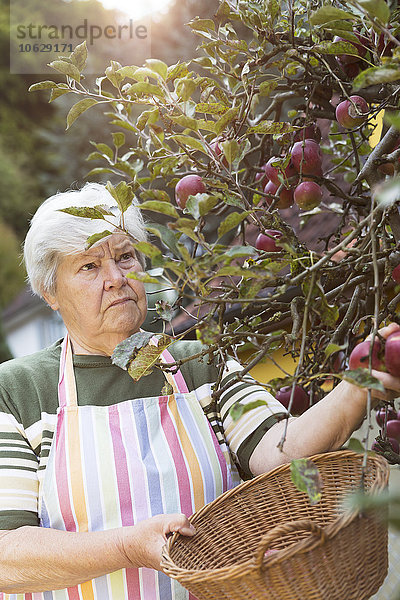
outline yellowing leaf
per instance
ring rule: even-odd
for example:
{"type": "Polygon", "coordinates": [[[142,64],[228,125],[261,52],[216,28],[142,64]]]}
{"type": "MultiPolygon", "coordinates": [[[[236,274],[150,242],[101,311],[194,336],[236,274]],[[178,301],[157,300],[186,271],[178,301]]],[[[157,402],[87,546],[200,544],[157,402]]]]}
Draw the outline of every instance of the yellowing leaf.
{"type": "Polygon", "coordinates": [[[86,98],[74,104],[68,113],[67,118],[67,130],[79,116],[88,109],[98,103],[96,99],[90,98],[86,98]]]}

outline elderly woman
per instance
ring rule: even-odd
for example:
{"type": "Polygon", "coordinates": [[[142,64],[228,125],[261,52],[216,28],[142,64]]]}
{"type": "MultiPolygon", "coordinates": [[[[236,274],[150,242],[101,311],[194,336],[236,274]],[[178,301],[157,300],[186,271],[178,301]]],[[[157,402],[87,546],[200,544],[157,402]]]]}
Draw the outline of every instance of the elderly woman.
{"type": "MultiPolygon", "coordinates": [[[[293,458],[341,447],[366,414],[366,391],[344,382],[299,418],[290,420],[283,454],[277,447],[282,433],[284,408],[250,377],[235,383],[233,375],[241,366],[231,360],[221,384],[233,379],[231,387],[222,394],[216,411],[210,412],[211,387],[217,376],[217,368],[197,359],[185,363],[173,377],[161,370],[134,383],[127,372],[112,364],[110,357],[116,345],[140,329],[146,315],[146,296],[142,282],[126,277],[130,272],[144,270],[144,259],[136,253],[131,241],[147,239],[139,209],[134,203],[124,215],[127,234],[120,231],[115,217],[115,231],[86,250],[87,237],[104,229],[104,222],[79,218],[60,211],[64,207],[105,205],[115,212],[115,201],[102,184],[87,184],[82,190],[58,194],[45,201],[34,216],[25,243],[25,261],[32,289],[62,316],[68,333],[64,339],[36,354],[0,365],[0,590],[5,598],[49,599],[118,600],[182,600],[190,597],[187,591],[159,571],[161,551],[167,535],[175,530],[189,536],[196,534],[186,517],[240,482],[235,462],[250,476],[262,473],[293,458]],[[235,402],[245,403],[262,396],[269,403],[248,412],[236,422],[232,422],[228,411],[235,402]],[[165,377],[171,385],[174,393],[164,396],[165,377]]],[[[197,341],[175,342],[161,360],[171,362],[199,351],[197,341]]],[[[373,372],[386,385],[388,396],[400,390],[400,380],[385,373],[373,372]]],[[[387,336],[397,325],[381,330],[387,336]]]]}

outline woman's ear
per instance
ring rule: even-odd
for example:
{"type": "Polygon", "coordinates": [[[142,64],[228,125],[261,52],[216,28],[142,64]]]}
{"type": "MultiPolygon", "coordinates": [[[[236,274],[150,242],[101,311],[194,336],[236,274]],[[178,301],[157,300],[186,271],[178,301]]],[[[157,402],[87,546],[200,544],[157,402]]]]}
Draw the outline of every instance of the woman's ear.
{"type": "Polygon", "coordinates": [[[56,296],[49,293],[45,293],[44,292],[43,297],[45,301],[49,306],[52,310],[56,311],[59,309],[59,305],[57,301],[56,296]]]}

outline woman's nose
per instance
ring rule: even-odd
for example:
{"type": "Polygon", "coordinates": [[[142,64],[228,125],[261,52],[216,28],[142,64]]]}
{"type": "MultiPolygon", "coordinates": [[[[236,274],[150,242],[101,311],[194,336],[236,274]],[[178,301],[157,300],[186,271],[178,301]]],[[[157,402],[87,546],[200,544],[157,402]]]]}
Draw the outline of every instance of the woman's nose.
{"type": "Polygon", "coordinates": [[[104,286],[105,290],[114,287],[120,288],[127,283],[125,275],[118,265],[114,260],[109,260],[103,268],[104,286]]]}

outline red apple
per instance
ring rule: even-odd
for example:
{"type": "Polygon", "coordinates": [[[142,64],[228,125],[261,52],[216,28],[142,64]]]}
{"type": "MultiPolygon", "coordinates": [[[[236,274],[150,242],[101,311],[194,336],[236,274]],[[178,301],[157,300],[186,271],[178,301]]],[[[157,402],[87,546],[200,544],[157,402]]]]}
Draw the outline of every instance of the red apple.
{"type": "MultiPolygon", "coordinates": [[[[296,385],[294,390],[293,401],[291,409],[291,413],[295,415],[299,415],[305,412],[309,408],[310,404],[310,398],[308,393],[300,386],[296,385]]],[[[283,386],[276,394],[276,399],[288,410],[291,394],[292,386],[283,386]]]]}
{"type": "Polygon", "coordinates": [[[294,199],[296,203],[300,208],[304,210],[308,210],[313,208],[319,205],[322,200],[323,194],[322,188],[314,181],[304,181],[295,188],[294,193],[294,199]]]}
{"type": "Polygon", "coordinates": [[[275,230],[265,230],[265,233],[260,233],[256,240],[255,246],[258,250],[262,250],[268,252],[278,252],[283,250],[274,242],[282,237],[282,232],[275,230]]]}
{"type": "Polygon", "coordinates": [[[366,120],[369,110],[369,106],[365,99],[359,96],[350,96],[350,99],[342,101],[336,108],[336,118],[339,124],[348,129],[351,129],[362,124],[366,120]]]}
{"type": "MultiPolygon", "coordinates": [[[[288,208],[293,204],[294,197],[292,188],[283,187],[279,194],[279,200],[276,206],[281,209],[288,208]]],[[[276,193],[281,184],[277,184],[272,181],[268,181],[264,188],[264,193],[274,195],[276,195],[276,193]]],[[[266,203],[271,204],[273,200],[272,198],[266,198],[266,203]]]]}
{"type": "Polygon", "coordinates": [[[385,418],[387,422],[391,420],[396,420],[397,418],[397,412],[393,409],[388,407],[385,407],[381,408],[377,411],[375,416],[377,424],[381,427],[383,427],[385,420],[385,418]],[[386,416],[387,413],[387,418],[386,416]]]}
{"type": "Polygon", "coordinates": [[[397,331],[388,336],[385,343],[385,360],[386,368],[389,373],[394,376],[400,376],[400,331],[397,331]]]}
{"type": "Polygon", "coordinates": [[[393,270],[391,275],[393,280],[397,283],[400,284],[400,264],[398,264],[393,270]]]}
{"type": "Polygon", "coordinates": [[[199,193],[204,193],[206,189],[205,185],[201,177],[197,175],[186,175],[178,182],[175,188],[175,194],[176,202],[182,209],[186,207],[187,200],[190,195],[195,195],[199,193]]]}
{"type": "Polygon", "coordinates": [[[305,175],[322,175],[322,156],[319,144],[314,140],[310,139],[306,139],[303,141],[295,142],[292,149],[291,154],[292,161],[295,169],[305,175]]]}
{"type": "Polygon", "coordinates": [[[283,175],[284,173],[285,178],[289,178],[297,174],[296,170],[291,162],[289,162],[288,166],[283,170],[276,166],[271,164],[281,160],[277,157],[271,157],[264,167],[265,173],[269,180],[278,185],[280,185],[279,175],[283,175]]]}
{"type": "Polygon", "coordinates": [[[396,419],[397,420],[391,420],[387,421],[386,431],[389,438],[393,438],[400,442],[400,421],[396,419]]]}
{"type": "MultiPolygon", "coordinates": [[[[365,368],[369,369],[369,354],[371,342],[369,340],[365,340],[357,345],[352,352],[349,359],[349,369],[365,368]]],[[[376,370],[385,371],[385,362],[383,359],[383,351],[379,339],[375,339],[372,354],[372,368],[376,370]]]]}

